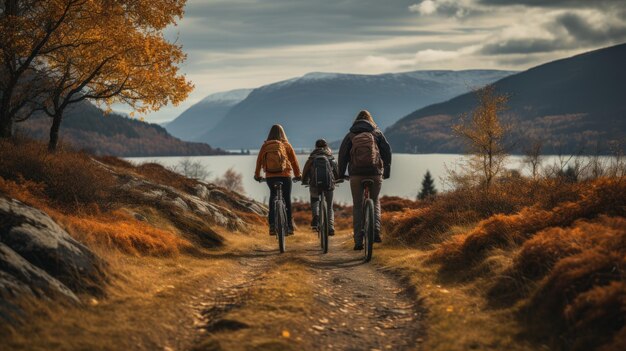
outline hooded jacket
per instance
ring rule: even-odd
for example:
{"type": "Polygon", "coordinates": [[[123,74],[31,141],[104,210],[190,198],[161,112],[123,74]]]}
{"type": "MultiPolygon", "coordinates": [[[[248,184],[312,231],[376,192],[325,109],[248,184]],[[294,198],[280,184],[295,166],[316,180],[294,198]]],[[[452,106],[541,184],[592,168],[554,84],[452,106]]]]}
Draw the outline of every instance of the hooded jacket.
{"type": "Polygon", "coordinates": [[[303,168],[302,174],[303,176],[302,183],[310,185],[311,177],[311,169],[313,160],[318,156],[322,156],[327,157],[333,170],[334,179],[339,179],[338,167],[334,157],[330,148],[326,147],[317,148],[312,151],[303,168]]]}
{"type": "Polygon", "coordinates": [[[366,120],[356,120],[352,126],[349,133],[344,138],[339,151],[338,159],[339,175],[344,176],[347,169],[349,174],[349,175],[372,176],[383,175],[384,179],[390,177],[390,171],[392,156],[392,152],[390,146],[382,132],[376,127],[366,120]],[[349,164],[351,155],[350,154],[352,147],[352,138],[356,135],[365,132],[372,133],[378,146],[381,158],[383,162],[383,169],[376,167],[370,170],[356,170],[349,164]]]}

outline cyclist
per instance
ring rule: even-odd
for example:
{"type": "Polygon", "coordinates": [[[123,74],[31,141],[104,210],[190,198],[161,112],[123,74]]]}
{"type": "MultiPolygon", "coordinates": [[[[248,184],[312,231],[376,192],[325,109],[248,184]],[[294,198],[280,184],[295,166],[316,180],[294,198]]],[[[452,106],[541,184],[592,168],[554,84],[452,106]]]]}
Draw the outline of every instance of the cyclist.
{"type": "MultiPolygon", "coordinates": [[[[270,130],[267,139],[263,144],[259,152],[257,159],[254,179],[258,181],[262,179],[260,175],[261,168],[263,169],[270,191],[270,198],[269,203],[272,204],[276,195],[276,190],[274,186],[278,183],[282,183],[282,187],[283,195],[287,211],[288,235],[294,234],[291,207],[291,175],[294,174],[294,180],[301,180],[301,175],[299,165],[294,150],[288,141],[286,134],[282,126],[278,125],[273,125],[270,130]]],[[[268,218],[270,235],[276,235],[274,224],[274,219],[275,215],[273,206],[269,206],[269,214],[268,218]]]]}
{"type": "Polygon", "coordinates": [[[311,208],[312,206],[312,216],[311,227],[316,231],[319,218],[319,194],[324,191],[325,200],[330,213],[328,217],[329,230],[327,235],[334,236],[334,225],[333,196],[334,185],[334,181],[339,178],[338,168],[337,164],[327,143],[324,139],[318,139],[315,144],[315,149],[312,151],[303,168],[303,176],[302,183],[309,185],[311,208]]]}
{"type": "Polygon", "coordinates": [[[375,205],[375,233],[374,242],[383,242],[380,235],[381,223],[381,212],[380,203],[378,199],[382,184],[382,180],[390,177],[390,171],[392,156],[391,148],[383,134],[376,124],[368,111],[362,110],[358,114],[349,132],[344,138],[340,148],[338,157],[339,175],[344,176],[347,168],[350,178],[350,185],[353,201],[353,230],[355,245],[353,250],[363,250],[362,209],[362,200],[363,194],[362,181],[367,179],[374,181],[370,191],[370,196],[375,205]]]}

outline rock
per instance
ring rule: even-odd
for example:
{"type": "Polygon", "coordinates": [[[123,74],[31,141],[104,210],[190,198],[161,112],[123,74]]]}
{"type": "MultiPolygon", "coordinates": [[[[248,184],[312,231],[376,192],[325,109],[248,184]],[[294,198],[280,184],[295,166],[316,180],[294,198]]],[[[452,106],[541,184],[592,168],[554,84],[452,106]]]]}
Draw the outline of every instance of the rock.
{"type": "Polygon", "coordinates": [[[40,298],[50,298],[62,296],[76,302],[80,302],[76,296],[69,288],[46,272],[30,263],[3,243],[0,243],[0,272],[3,272],[3,277],[0,289],[4,298],[19,297],[26,293],[30,293],[40,298]],[[13,278],[7,278],[7,275],[13,278]]]}
{"type": "MultiPolygon", "coordinates": [[[[88,292],[98,294],[102,293],[102,288],[105,277],[103,269],[104,263],[85,246],[74,239],[45,213],[15,200],[0,196],[0,243],[33,266],[43,271],[63,284],[74,292],[88,292]]],[[[37,286],[37,282],[44,278],[31,282],[26,278],[20,280],[32,287],[37,286]]],[[[34,280],[39,274],[27,274],[22,277],[32,276],[34,280]]],[[[8,254],[5,248],[5,257],[15,258],[8,254]]],[[[22,269],[18,272],[26,272],[22,269]]]]}

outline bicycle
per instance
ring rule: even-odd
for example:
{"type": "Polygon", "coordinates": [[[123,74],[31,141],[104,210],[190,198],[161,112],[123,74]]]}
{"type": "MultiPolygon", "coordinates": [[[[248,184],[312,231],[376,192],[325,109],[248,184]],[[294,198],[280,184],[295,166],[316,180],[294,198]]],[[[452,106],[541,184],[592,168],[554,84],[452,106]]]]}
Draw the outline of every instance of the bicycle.
{"type": "MultiPolygon", "coordinates": [[[[330,224],[329,222],[330,214],[329,210],[332,211],[332,208],[329,209],[325,199],[325,191],[319,191],[318,217],[318,221],[317,228],[318,237],[320,241],[320,245],[324,254],[328,253],[330,224]]],[[[336,184],[341,183],[344,181],[340,179],[333,182],[336,184]]]]}
{"type": "MultiPolygon", "coordinates": [[[[285,201],[283,197],[282,190],[282,183],[280,182],[276,184],[275,183],[274,187],[277,193],[273,204],[271,204],[274,208],[274,226],[278,243],[280,253],[284,253],[286,250],[286,245],[285,243],[288,230],[287,215],[287,211],[285,201]]],[[[268,178],[261,178],[258,182],[266,182],[268,178]]]]}
{"type": "Polygon", "coordinates": [[[364,258],[365,262],[369,262],[371,260],[373,252],[373,247],[375,231],[375,209],[373,200],[370,197],[370,189],[374,182],[373,180],[368,179],[361,181],[361,185],[363,188],[363,198],[362,202],[363,206],[362,223],[362,231],[364,235],[364,258]]]}

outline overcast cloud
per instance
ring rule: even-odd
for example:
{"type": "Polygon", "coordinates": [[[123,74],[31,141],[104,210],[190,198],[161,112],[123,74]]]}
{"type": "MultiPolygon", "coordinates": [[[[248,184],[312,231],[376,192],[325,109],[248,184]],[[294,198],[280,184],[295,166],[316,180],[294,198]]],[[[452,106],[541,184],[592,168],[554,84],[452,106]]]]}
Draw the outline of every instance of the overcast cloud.
{"type": "Polygon", "coordinates": [[[189,57],[182,69],[197,87],[188,100],[179,107],[167,107],[146,117],[149,122],[161,122],[173,119],[185,109],[208,94],[232,89],[254,87],[314,71],[370,74],[425,69],[525,69],[547,61],[606,46],[626,42],[626,0],[557,0],[551,1],[531,0],[239,0],[188,0],[185,16],[178,26],[167,29],[167,37],[182,44],[189,57]]]}

